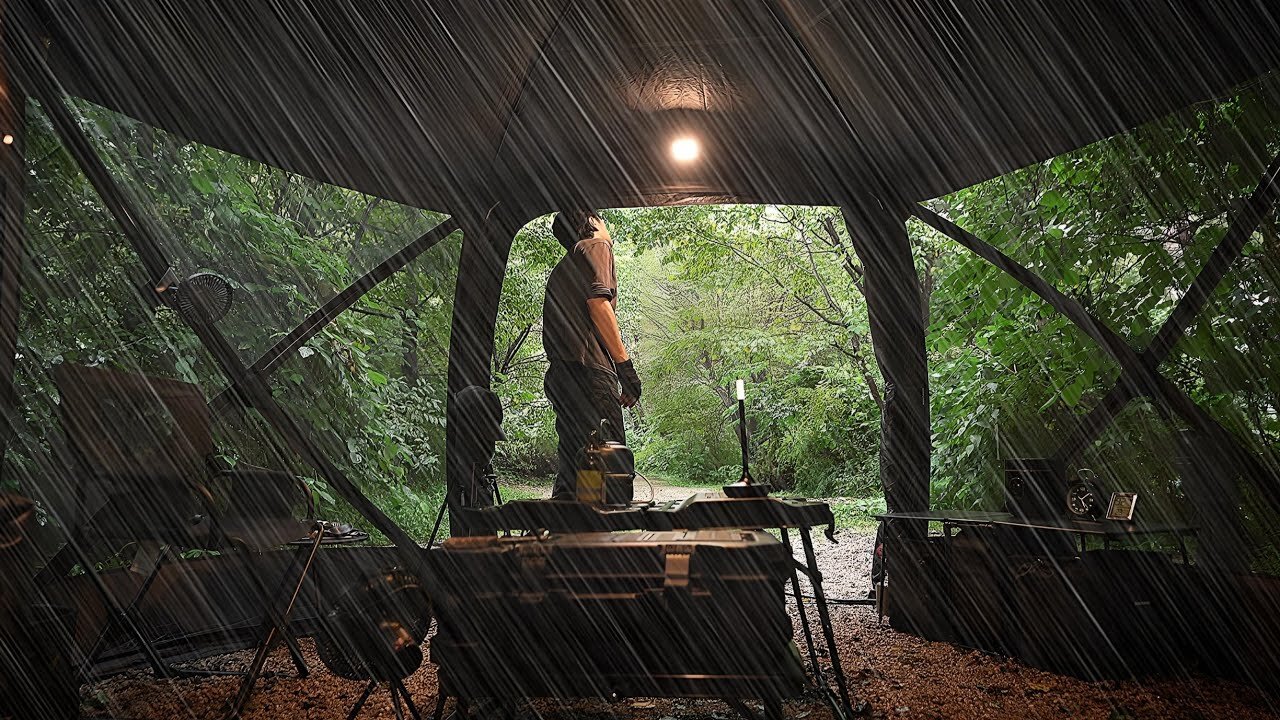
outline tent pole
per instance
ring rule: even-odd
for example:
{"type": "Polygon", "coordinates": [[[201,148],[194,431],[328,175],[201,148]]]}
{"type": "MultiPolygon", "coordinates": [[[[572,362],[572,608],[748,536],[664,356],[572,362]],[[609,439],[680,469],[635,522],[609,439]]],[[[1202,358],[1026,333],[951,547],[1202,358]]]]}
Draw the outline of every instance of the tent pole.
{"type": "MultiPolygon", "coordinates": [[[[885,206],[871,198],[864,197],[841,207],[844,220],[865,275],[865,295],[875,356],[884,382],[884,408],[881,418],[880,476],[889,512],[928,511],[930,495],[931,436],[929,412],[929,383],[925,342],[926,328],[921,288],[906,227],[907,207],[885,206]]],[[[927,531],[926,523],[892,523],[893,531],[922,539],[927,531]]]]}
{"type": "MultiPolygon", "coordinates": [[[[312,313],[262,355],[249,369],[250,373],[263,377],[269,376],[295,352],[330,323],[373,289],[459,229],[457,219],[450,216],[369,271],[312,313]]],[[[229,409],[237,395],[233,386],[223,390],[209,402],[215,412],[229,409]]]]}
{"type": "MultiPolygon", "coordinates": [[[[844,221],[866,276],[865,293],[875,355],[884,383],[884,404],[881,420],[880,478],[889,512],[926,511],[930,507],[931,436],[927,355],[925,349],[926,309],[905,223],[909,214],[907,203],[889,204],[864,193],[841,207],[844,221]],[[918,312],[903,311],[910,307],[918,312]]],[[[861,138],[846,109],[805,42],[802,31],[779,0],[766,0],[765,6],[808,70],[812,82],[838,117],[852,147],[862,148],[861,138]]],[[[926,522],[891,523],[890,532],[922,538],[928,533],[926,522]]],[[[887,186],[885,179],[876,172],[875,186],[887,186]]],[[[832,166],[833,177],[839,177],[843,170],[832,166]]],[[[885,197],[895,197],[891,190],[885,197]]]]}
{"type": "Polygon", "coordinates": [[[366,295],[378,285],[398,272],[459,229],[459,224],[455,218],[449,217],[430,229],[411,243],[372,269],[310,315],[291,332],[272,347],[251,367],[256,373],[271,374],[294,352],[313,336],[366,295]]]}
{"type": "MultiPolygon", "coordinates": [[[[1271,213],[1280,192],[1280,154],[1267,168],[1252,194],[1246,199],[1240,211],[1232,220],[1227,231],[1151,342],[1140,354],[1143,364],[1154,372],[1168,356],[1212,295],[1236,260],[1240,257],[1247,242],[1264,218],[1271,213]]],[[[1075,459],[1091,445],[1135,395],[1131,384],[1118,381],[1095,408],[1084,417],[1055,453],[1055,457],[1065,461],[1075,459]]]]}
{"type": "Polygon", "coordinates": [[[1097,342],[1117,361],[1121,368],[1120,382],[1134,394],[1151,396],[1223,448],[1229,448],[1248,470],[1263,495],[1273,508],[1280,510],[1280,478],[1274,470],[1279,465],[1269,457],[1265,460],[1260,458],[1238,438],[1182,392],[1177,386],[1147,366],[1126,341],[1081,306],[1078,302],[1062,293],[1042,278],[989,244],[927,208],[916,206],[911,211],[917,217],[1017,280],[1097,342]]]}
{"type": "MultiPolygon", "coordinates": [[[[16,417],[17,395],[15,384],[15,370],[19,321],[21,312],[21,294],[22,272],[26,256],[24,218],[25,118],[26,95],[10,78],[9,22],[5,19],[0,24],[0,100],[0,134],[9,141],[0,144],[0,405],[0,417],[16,417]]],[[[6,423],[0,431],[0,474],[8,444],[14,429],[6,423]]]]}
{"type": "MultiPolygon", "coordinates": [[[[44,59],[42,49],[32,26],[28,25],[14,35],[21,54],[17,66],[23,70],[22,79],[25,89],[40,102],[67,150],[93,186],[154,279],[164,278],[169,266],[149,218],[134,207],[68,111],[64,103],[65,94],[44,59]]],[[[284,409],[277,404],[262,376],[252,375],[240,360],[236,350],[211,322],[198,313],[182,316],[211,355],[222,372],[243,397],[246,405],[258,409],[292,449],[319,471],[324,480],[345,500],[398,547],[406,564],[421,573],[425,568],[417,544],[409,535],[360,492],[356,485],[311,442],[284,409]]]]}
{"type": "MultiPolygon", "coordinates": [[[[505,212],[499,207],[483,218],[475,214],[463,221],[464,235],[451,325],[448,378],[447,417],[453,418],[454,395],[469,385],[490,388],[497,314],[506,268],[515,233],[529,220],[518,213],[505,212]]],[[[450,512],[450,535],[466,535],[465,522],[456,511],[468,478],[468,468],[462,462],[462,441],[455,423],[446,423],[446,499],[450,512]]]]}
{"type": "Polygon", "coordinates": [[[1138,366],[1136,356],[1125,340],[1092,315],[1075,300],[1063,294],[1042,278],[988,243],[927,208],[917,205],[911,211],[913,215],[1013,278],[1041,298],[1055,310],[1064,316],[1102,346],[1124,367],[1126,363],[1138,366]]]}

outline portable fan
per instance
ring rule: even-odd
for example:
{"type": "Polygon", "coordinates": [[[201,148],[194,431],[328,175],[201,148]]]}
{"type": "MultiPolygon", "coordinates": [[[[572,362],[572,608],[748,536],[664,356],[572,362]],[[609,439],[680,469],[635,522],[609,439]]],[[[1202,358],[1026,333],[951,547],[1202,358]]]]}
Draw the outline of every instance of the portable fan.
{"type": "Polygon", "coordinates": [[[402,700],[412,718],[420,720],[420,715],[402,681],[418,669],[423,659],[421,643],[428,632],[431,620],[429,604],[424,588],[418,578],[397,568],[389,568],[346,588],[323,617],[316,641],[318,655],[327,668],[337,676],[355,680],[368,680],[368,685],[349,713],[348,718],[354,718],[379,683],[388,683],[397,719],[403,720],[402,700]]]}
{"type": "Polygon", "coordinates": [[[212,273],[202,272],[191,276],[176,285],[173,304],[182,315],[189,319],[202,319],[211,323],[218,322],[229,312],[232,302],[232,286],[226,278],[212,273]]]}

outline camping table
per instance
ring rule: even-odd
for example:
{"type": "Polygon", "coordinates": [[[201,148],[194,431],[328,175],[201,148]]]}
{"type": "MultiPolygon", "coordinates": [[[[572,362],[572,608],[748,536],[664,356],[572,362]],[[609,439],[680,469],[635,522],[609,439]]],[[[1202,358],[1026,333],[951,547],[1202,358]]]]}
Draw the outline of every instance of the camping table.
{"type": "MultiPolygon", "coordinates": [[[[1185,538],[1198,530],[1194,526],[1174,524],[1146,524],[1134,522],[1105,520],[1095,521],[1061,518],[1034,520],[1018,520],[1011,513],[1003,512],[963,510],[936,510],[882,514],[875,517],[887,525],[896,522],[940,522],[943,527],[943,551],[948,553],[953,529],[968,527],[989,527],[1022,532],[1041,532],[1062,533],[1079,537],[1081,554],[1088,552],[1087,537],[1101,537],[1105,549],[1113,542],[1127,542],[1143,536],[1166,534],[1175,536],[1183,564],[1190,564],[1185,538]]],[[[889,544],[886,543],[883,560],[885,567],[878,584],[877,592],[882,594],[889,565],[889,544]]],[[[877,617],[883,622],[883,602],[877,617]]]]}
{"type": "Polygon", "coordinates": [[[1079,538],[1081,554],[1087,552],[1087,537],[1101,537],[1105,549],[1113,542],[1129,542],[1139,537],[1166,534],[1176,538],[1183,565],[1190,565],[1190,560],[1185,541],[1187,536],[1194,536],[1198,530],[1195,526],[1176,524],[1146,524],[1134,522],[1105,520],[1093,521],[1058,518],[1060,519],[1016,521],[1011,519],[995,521],[990,524],[996,527],[1035,532],[1052,532],[1072,534],[1079,538]]]}
{"type": "Polygon", "coordinates": [[[805,641],[816,681],[826,692],[835,718],[852,717],[853,709],[840,659],[810,532],[812,527],[825,526],[825,535],[834,542],[834,517],[828,503],[799,499],[771,497],[753,498],[729,498],[718,492],[696,493],[684,499],[662,503],[638,503],[617,507],[599,507],[572,501],[518,500],[487,508],[461,510],[467,529],[481,532],[605,532],[629,530],[655,530],[729,528],[778,529],[789,552],[793,552],[788,530],[795,529],[800,537],[806,562],[793,561],[791,579],[805,641]],[[799,582],[798,572],[803,572],[811,582],[814,601],[839,693],[838,701],[830,689],[818,662],[814,641],[799,582]]]}
{"type": "MultiPolygon", "coordinates": [[[[226,714],[225,718],[238,718],[255,686],[276,643],[282,640],[296,660],[301,678],[310,674],[293,634],[287,631],[288,619],[302,589],[301,580],[288,601],[283,613],[277,613],[270,601],[266,605],[266,611],[274,623],[265,634],[255,649],[254,657],[226,714]]],[[[328,521],[314,520],[312,527],[312,536],[289,541],[284,545],[295,550],[294,562],[302,565],[301,577],[305,578],[311,574],[319,549],[323,546],[337,546],[365,542],[370,538],[367,532],[352,529],[342,534],[332,534],[329,529],[337,524],[328,521]]],[[[319,595],[319,586],[313,577],[313,585],[319,595]]],[[[264,595],[268,594],[264,587],[264,595]]]]}

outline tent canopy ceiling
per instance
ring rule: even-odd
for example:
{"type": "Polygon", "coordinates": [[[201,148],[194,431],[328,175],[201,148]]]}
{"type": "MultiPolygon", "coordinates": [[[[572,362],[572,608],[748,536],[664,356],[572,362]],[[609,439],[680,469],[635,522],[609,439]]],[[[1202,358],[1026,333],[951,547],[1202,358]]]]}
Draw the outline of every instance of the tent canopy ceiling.
{"type": "Polygon", "coordinates": [[[314,178],[408,204],[447,211],[501,201],[528,211],[549,210],[574,195],[598,206],[675,203],[711,196],[794,203],[836,203],[850,190],[892,191],[914,200],[936,196],[1093,142],[1210,97],[1280,66],[1280,7],[1268,0],[1143,0],[923,0],[908,4],[837,0],[648,0],[312,1],[184,0],[43,0],[54,67],[69,92],[182,136],[314,178]],[[700,140],[700,159],[683,166],[669,158],[670,142],[683,134],[700,140]]]}

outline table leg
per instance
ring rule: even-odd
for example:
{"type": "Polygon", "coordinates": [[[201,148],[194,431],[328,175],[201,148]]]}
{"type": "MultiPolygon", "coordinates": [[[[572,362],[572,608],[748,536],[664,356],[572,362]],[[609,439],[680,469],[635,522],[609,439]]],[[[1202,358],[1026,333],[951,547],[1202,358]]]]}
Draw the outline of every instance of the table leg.
{"type": "Polygon", "coordinates": [[[421,715],[416,705],[413,701],[411,695],[401,679],[393,682],[393,687],[397,688],[403,699],[411,717],[415,720],[422,720],[421,715]]]}
{"type": "Polygon", "coordinates": [[[354,720],[358,715],[360,711],[370,696],[377,686],[377,682],[371,679],[366,686],[362,694],[357,701],[352,707],[347,717],[347,720],[354,720]]]}
{"type": "Polygon", "coordinates": [[[809,621],[803,599],[797,571],[793,548],[786,528],[780,528],[782,539],[792,560],[791,580],[804,637],[809,655],[814,678],[820,686],[825,687],[826,681],[817,657],[815,646],[809,621]]]}
{"type": "MultiPolygon", "coordinates": [[[[160,573],[170,553],[170,546],[166,544],[161,546],[153,567],[140,587],[123,611],[136,627],[137,621],[135,613],[136,608],[147,594],[160,573]]],[[[97,636],[80,665],[77,677],[89,680],[93,665],[100,653],[102,647],[118,627],[125,627],[118,619],[108,614],[103,630],[97,636]]],[[[157,677],[169,677],[171,669],[167,667],[152,668],[157,677]]],[[[155,652],[150,643],[145,641],[143,651],[150,657],[146,651],[155,652]]],[[[79,542],[74,537],[70,542],[79,542]]]]}
{"type": "Polygon", "coordinates": [[[818,567],[810,533],[808,527],[800,527],[799,532],[809,568],[811,584],[813,588],[815,601],[828,649],[833,673],[835,677],[846,717],[851,717],[853,712],[845,676],[842,667],[825,596],[822,586],[822,575],[818,567]]]}
{"type": "MultiPolygon", "coordinates": [[[[238,719],[261,673],[269,655],[282,635],[289,633],[288,622],[294,606],[314,563],[324,536],[323,528],[318,527],[314,530],[315,540],[311,545],[300,574],[283,612],[274,617],[259,645],[248,670],[237,692],[224,716],[224,720],[233,720],[238,719]]],[[[274,612],[274,608],[268,608],[269,612],[274,612]]]]}
{"type": "MultiPolygon", "coordinates": [[[[878,624],[883,624],[885,600],[883,595],[889,570],[888,560],[889,562],[888,541],[881,544],[881,573],[878,583],[876,603],[877,607],[877,620],[878,624]]],[[[882,521],[882,526],[886,531],[881,537],[889,537],[889,529],[887,521],[882,521]]],[[[873,561],[874,563],[875,541],[873,539],[873,561]]]]}
{"type": "Polygon", "coordinates": [[[406,720],[405,714],[402,705],[401,697],[395,686],[392,684],[390,691],[393,703],[393,709],[396,720],[406,720]]]}
{"type": "MultiPolygon", "coordinates": [[[[268,588],[266,583],[256,571],[255,552],[247,543],[241,542],[237,544],[250,562],[245,563],[251,583],[256,586],[264,612],[264,624],[268,622],[279,628],[279,639],[284,641],[299,678],[306,678],[309,674],[309,669],[295,638],[276,609],[278,592],[268,588]]],[[[321,531],[316,532],[320,532],[315,541],[306,545],[299,545],[283,576],[288,578],[296,567],[302,566],[300,581],[308,575],[316,552],[324,537],[321,531]]]]}

